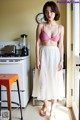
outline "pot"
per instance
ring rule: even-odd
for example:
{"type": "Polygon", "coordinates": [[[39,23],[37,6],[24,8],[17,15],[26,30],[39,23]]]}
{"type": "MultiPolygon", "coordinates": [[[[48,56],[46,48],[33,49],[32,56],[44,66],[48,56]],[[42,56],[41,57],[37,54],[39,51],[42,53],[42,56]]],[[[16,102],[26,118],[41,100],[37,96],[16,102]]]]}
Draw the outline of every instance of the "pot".
{"type": "Polygon", "coordinates": [[[6,46],[5,46],[3,50],[4,52],[4,54],[15,54],[16,52],[16,46],[14,45],[8,45],[6,46]]]}

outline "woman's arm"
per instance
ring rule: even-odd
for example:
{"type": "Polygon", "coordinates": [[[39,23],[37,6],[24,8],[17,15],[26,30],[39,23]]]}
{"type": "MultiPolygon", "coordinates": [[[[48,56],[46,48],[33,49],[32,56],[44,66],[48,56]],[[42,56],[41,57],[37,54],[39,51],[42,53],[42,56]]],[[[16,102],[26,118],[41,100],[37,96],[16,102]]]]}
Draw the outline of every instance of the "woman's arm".
{"type": "Polygon", "coordinates": [[[39,55],[40,43],[40,39],[41,27],[43,25],[39,24],[38,25],[36,31],[36,44],[35,48],[36,58],[36,68],[39,69],[40,69],[40,60],[39,55]]]}
{"type": "Polygon", "coordinates": [[[64,35],[64,28],[65,27],[61,26],[61,31],[59,43],[58,45],[60,53],[60,62],[58,67],[60,71],[63,67],[63,61],[64,57],[63,59],[64,51],[64,47],[63,43],[64,35]]]}

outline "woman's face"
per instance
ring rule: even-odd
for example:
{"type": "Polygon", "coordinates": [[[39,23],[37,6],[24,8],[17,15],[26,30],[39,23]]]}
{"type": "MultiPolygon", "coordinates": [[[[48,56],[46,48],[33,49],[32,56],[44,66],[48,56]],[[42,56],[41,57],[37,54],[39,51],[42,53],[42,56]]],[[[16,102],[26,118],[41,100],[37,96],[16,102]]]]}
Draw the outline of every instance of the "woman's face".
{"type": "Polygon", "coordinates": [[[52,10],[51,7],[48,6],[46,9],[45,14],[46,18],[50,21],[54,20],[55,16],[55,14],[52,10]]]}

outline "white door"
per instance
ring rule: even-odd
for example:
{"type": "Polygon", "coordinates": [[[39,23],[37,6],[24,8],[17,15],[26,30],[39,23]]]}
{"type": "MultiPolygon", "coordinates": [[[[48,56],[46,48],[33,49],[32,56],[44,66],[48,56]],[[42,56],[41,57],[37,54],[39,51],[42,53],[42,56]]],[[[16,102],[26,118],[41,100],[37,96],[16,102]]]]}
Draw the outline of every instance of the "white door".
{"type": "Polygon", "coordinates": [[[73,13],[72,11],[73,17],[73,28],[72,32],[73,36],[73,77],[72,81],[73,93],[72,101],[72,105],[76,120],[79,120],[80,119],[79,116],[79,84],[80,74],[78,65],[80,64],[79,58],[80,46],[80,34],[79,36],[80,32],[80,15],[79,10],[80,12],[79,8],[80,10],[80,5],[76,3],[77,4],[73,4],[73,13]],[[77,63],[77,67],[76,65],[77,63]]]}

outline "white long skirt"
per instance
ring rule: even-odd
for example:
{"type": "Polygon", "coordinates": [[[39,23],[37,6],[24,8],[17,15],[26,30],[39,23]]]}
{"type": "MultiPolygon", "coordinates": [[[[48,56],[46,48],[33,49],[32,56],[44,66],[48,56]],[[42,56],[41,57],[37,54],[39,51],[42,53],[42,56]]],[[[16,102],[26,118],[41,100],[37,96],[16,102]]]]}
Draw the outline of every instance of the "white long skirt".
{"type": "Polygon", "coordinates": [[[39,70],[35,68],[35,72],[33,80],[34,81],[33,84],[33,90],[32,95],[33,97],[37,97],[38,100],[43,100],[47,99],[45,100],[58,99],[62,99],[64,96],[63,77],[62,70],[60,71],[58,71],[58,65],[60,61],[60,55],[59,48],[56,46],[44,46],[40,48],[40,57],[41,69],[39,70]]]}

